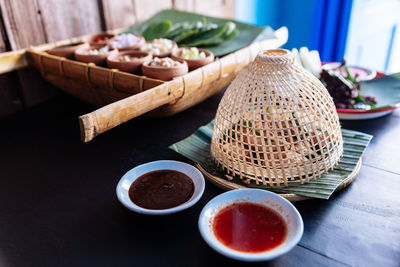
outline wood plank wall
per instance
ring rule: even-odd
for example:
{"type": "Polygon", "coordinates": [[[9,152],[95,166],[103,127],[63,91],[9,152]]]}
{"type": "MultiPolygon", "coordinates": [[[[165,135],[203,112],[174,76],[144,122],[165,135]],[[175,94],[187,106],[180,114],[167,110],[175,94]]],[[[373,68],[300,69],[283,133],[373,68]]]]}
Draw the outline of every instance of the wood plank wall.
{"type": "MultiPolygon", "coordinates": [[[[91,33],[95,33],[107,30],[127,27],[147,19],[162,9],[173,8],[188,11],[201,13],[206,15],[229,18],[233,18],[235,11],[235,0],[108,0],[0,0],[0,52],[15,50],[31,46],[55,41],[91,33]]],[[[36,70],[30,69],[25,69],[16,72],[0,75],[0,117],[28,108],[43,102],[54,96],[54,88],[44,81],[36,70]]]]}

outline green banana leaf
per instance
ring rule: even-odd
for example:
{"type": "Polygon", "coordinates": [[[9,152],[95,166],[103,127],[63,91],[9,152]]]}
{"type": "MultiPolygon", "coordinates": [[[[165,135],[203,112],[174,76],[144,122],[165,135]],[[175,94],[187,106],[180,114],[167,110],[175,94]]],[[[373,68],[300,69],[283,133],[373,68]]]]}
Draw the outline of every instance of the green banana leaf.
{"type": "Polygon", "coordinates": [[[362,96],[373,96],[377,98],[378,103],[376,108],[379,108],[387,106],[400,106],[400,73],[395,73],[393,74],[374,79],[369,81],[365,81],[360,83],[361,91],[360,91],[362,96]]]}
{"type": "Polygon", "coordinates": [[[183,46],[198,47],[202,44],[207,43],[208,46],[219,43],[223,43],[224,42],[223,38],[222,38],[228,27],[228,25],[223,26],[225,27],[220,27],[216,29],[211,30],[199,36],[197,36],[193,39],[190,38],[190,40],[186,41],[181,45],[183,46]]]}
{"type": "Polygon", "coordinates": [[[165,20],[169,20],[173,23],[188,21],[196,21],[200,20],[204,17],[210,22],[223,26],[229,21],[233,21],[234,22],[239,33],[236,37],[219,45],[207,47],[207,49],[213,52],[215,56],[222,56],[230,53],[245,47],[256,41],[271,39],[275,37],[273,29],[268,26],[263,27],[259,27],[248,24],[230,20],[205,16],[198,14],[180,11],[172,9],[167,9],[158,13],[145,22],[130,27],[126,32],[130,32],[136,34],[141,34],[146,28],[155,23],[165,20]]]}
{"type": "MultiPolygon", "coordinates": [[[[232,182],[252,188],[259,188],[272,191],[276,193],[293,193],[299,195],[323,199],[328,199],[339,185],[344,181],[355,168],[364,151],[372,138],[373,136],[360,132],[342,129],[342,134],[344,142],[344,154],[339,164],[333,168],[334,170],[322,175],[322,177],[305,184],[300,185],[297,182],[289,181],[287,187],[278,187],[262,186],[253,184],[247,185],[241,182],[236,176],[232,182]]],[[[191,160],[198,163],[208,172],[225,180],[218,167],[215,163],[210,154],[210,147],[212,132],[214,123],[213,121],[201,127],[192,135],[170,146],[169,148],[191,160]]]]}
{"type": "Polygon", "coordinates": [[[168,32],[168,30],[172,27],[172,23],[168,20],[164,20],[159,23],[151,25],[150,27],[146,28],[142,34],[143,36],[146,40],[150,40],[154,39],[158,37],[158,35],[163,35],[168,32]]]}

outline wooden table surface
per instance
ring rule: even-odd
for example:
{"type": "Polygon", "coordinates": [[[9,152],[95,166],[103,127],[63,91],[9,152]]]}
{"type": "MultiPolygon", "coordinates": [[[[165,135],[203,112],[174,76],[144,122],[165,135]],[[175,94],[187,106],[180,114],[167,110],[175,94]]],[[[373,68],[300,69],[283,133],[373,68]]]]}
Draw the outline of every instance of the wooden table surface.
{"type": "MultiPolygon", "coordinates": [[[[122,206],[116,197],[115,188],[122,175],[136,165],[159,159],[187,160],[166,147],[184,138],[212,119],[222,94],[218,94],[198,106],[172,117],[162,119],[138,118],[116,128],[85,144],[80,141],[78,116],[93,111],[93,107],[59,92],[55,99],[24,112],[0,119],[0,266],[226,266],[234,266],[243,264],[220,255],[212,250],[203,240],[198,232],[197,221],[202,208],[209,200],[223,191],[207,182],[204,195],[196,205],[180,213],[158,217],[140,215],[132,212],[122,206]]],[[[381,119],[342,122],[344,127],[375,135],[363,158],[363,164],[358,178],[348,187],[333,195],[330,200],[311,200],[295,203],[304,221],[304,234],[298,246],[288,253],[273,261],[253,264],[271,266],[400,266],[400,110],[381,119]]]]}

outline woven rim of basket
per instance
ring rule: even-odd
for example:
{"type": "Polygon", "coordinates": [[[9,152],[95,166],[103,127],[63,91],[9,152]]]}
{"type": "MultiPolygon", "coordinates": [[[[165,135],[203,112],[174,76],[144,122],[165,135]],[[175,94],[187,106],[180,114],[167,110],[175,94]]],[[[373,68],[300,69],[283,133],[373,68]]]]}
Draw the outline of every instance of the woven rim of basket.
{"type": "Polygon", "coordinates": [[[294,63],[294,58],[291,53],[291,52],[285,49],[278,48],[276,49],[265,50],[260,52],[259,52],[255,60],[260,61],[264,64],[283,65],[289,65],[293,63],[294,63]]]}

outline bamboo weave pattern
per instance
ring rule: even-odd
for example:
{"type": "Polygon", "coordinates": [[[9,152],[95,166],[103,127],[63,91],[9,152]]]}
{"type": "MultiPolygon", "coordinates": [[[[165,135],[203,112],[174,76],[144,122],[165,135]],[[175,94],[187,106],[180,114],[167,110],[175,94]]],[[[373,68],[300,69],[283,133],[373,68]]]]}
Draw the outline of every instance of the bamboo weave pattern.
{"type": "Polygon", "coordinates": [[[343,143],[339,121],[333,101],[326,89],[319,80],[306,70],[294,63],[294,58],[289,51],[282,49],[275,49],[260,52],[253,63],[240,73],[227,89],[219,105],[216,115],[211,147],[211,154],[218,164],[230,175],[239,176],[243,182],[248,183],[252,180],[257,184],[274,186],[287,185],[288,180],[295,181],[302,183],[320,177],[322,173],[327,172],[337,164],[343,153],[343,143]]]}

